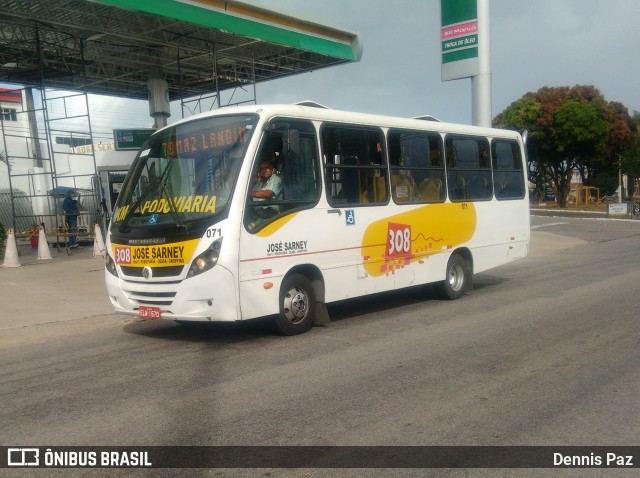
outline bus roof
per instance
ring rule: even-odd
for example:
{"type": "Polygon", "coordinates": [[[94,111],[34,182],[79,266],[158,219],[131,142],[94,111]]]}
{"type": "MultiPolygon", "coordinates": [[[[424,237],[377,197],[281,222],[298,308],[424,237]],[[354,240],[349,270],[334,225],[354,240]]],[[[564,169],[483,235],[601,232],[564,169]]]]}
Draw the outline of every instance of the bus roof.
{"type": "Polygon", "coordinates": [[[520,133],[516,131],[494,128],[490,128],[439,121],[425,121],[422,117],[410,118],[354,112],[332,109],[310,101],[296,104],[265,104],[247,105],[221,108],[214,111],[201,113],[181,120],[168,126],[169,127],[202,118],[238,114],[257,114],[266,120],[280,116],[303,118],[313,121],[318,121],[366,125],[390,128],[402,128],[440,132],[444,133],[473,134],[493,137],[514,138],[521,138],[520,133]]]}

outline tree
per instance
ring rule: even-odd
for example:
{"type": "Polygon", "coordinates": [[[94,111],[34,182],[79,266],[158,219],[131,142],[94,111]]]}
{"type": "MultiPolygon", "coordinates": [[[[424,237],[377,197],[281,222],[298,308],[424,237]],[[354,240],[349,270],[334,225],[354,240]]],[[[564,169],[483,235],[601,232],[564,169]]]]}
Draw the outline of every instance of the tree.
{"type": "Polygon", "coordinates": [[[632,118],[631,137],[620,157],[620,166],[623,172],[629,176],[629,195],[633,195],[634,189],[635,178],[640,177],[640,112],[635,112],[632,118]]]}
{"type": "Polygon", "coordinates": [[[579,171],[584,184],[595,185],[599,173],[607,173],[617,162],[617,157],[626,146],[631,136],[631,120],[625,107],[618,103],[607,103],[602,94],[593,86],[578,85],[573,87],[544,87],[533,93],[528,93],[508,107],[494,119],[494,125],[504,128],[529,131],[528,155],[529,159],[529,178],[541,191],[548,182],[553,182],[560,207],[566,207],[573,171],[579,171]]]}

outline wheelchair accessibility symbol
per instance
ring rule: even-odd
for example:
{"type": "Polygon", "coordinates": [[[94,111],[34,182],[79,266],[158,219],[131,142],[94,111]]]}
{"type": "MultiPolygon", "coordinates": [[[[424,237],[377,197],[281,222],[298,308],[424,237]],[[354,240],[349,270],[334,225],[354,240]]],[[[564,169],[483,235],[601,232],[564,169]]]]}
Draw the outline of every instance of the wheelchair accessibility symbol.
{"type": "Polygon", "coordinates": [[[345,217],[346,225],[355,225],[355,211],[353,210],[346,210],[345,213],[345,217]]]}

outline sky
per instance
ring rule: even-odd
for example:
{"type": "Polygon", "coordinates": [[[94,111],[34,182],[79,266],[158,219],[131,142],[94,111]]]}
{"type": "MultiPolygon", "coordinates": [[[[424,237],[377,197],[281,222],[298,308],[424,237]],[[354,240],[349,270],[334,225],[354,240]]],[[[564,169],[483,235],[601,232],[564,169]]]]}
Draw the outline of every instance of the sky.
{"type": "MultiPolygon", "coordinates": [[[[409,117],[430,114],[444,121],[471,124],[471,79],[441,82],[440,0],[250,0],[254,5],[359,33],[364,48],[361,61],[260,84],[256,86],[258,103],[291,103],[304,100],[313,100],[335,109],[409,117]]],[[[492,88],[492,118],[525,94],[546,86],[595,85],[608,101],[616,101],[625,105],[631,113],[640,110],[640,57],[637,52],[640,41],[640,0],[490,0],[492,88]]],[[[91,105],[92,121],[97,129],[108,131],[113,128],[150,127],[152,123],[146,102],[128,106],[128,117],[118,114],[126,100],[102,102],[97,99],[91,105]]],[[[181,118],[179,104],[173,104],[170,123],[181,118]]]]}

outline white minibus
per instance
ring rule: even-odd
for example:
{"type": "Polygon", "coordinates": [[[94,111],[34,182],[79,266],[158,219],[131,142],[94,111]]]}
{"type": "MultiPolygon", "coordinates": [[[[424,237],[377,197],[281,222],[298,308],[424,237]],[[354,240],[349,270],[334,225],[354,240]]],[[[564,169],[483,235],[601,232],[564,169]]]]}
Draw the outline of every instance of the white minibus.
{"type": "Polygon", "coordinates": [[[154,133],[141,148],[125,179],[107,235],[106,286],[115,311],[150,319],[186,321],[233,321],[272,316],[279,331],[290,336],[307,331],[314,323],[328,323],[326,303],[420,284],[435,283],[442,297],[456,300],[472,287],[472,275],[526,256],[530,240],[529,205],[523,137],[517,132],[452,124],[437,121],[391,117],[339,111],[307,103],[303,105],[258,105],[224,108],[184,119],[154,133]]]}

